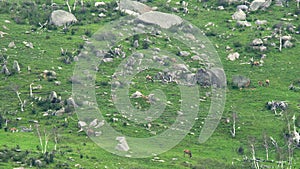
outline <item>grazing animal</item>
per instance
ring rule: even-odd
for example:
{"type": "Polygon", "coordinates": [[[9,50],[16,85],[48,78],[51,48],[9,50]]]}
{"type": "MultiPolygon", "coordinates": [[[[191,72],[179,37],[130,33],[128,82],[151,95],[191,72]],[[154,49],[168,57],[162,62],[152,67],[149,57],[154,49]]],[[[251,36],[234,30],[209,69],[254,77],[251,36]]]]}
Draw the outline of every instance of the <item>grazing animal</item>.
{"type": "Polygon", "coordinates": [[[148,75],[146,76],[146,80],[154,82],[153,81],[153,80],[152,76],[148,75]]]}
{"type": "Polygon", "coordinates": [[[191,159],[192,155],[191,151],[186,149],[187,150],[182,151],[184,152],[184,157],[186,153],[187,154],[188,154],[191,159]]]}
{"type": "Polygon", "coordinates": [[[265,82],[268,87],[270,84],[270,80],[268,79],[267,78],[265,82]]]}
{"type": "Polygon", "coordinates": [[[260,62],[258,61],[254,61],[254,63],[253,61],[251,65],[254,66],[259,66],[260,64],[260,62]]]}
{"type": "Polygon", "coordinates": [[[258,84],[259,86],[263,86],[263,82],[262,81],[258,81],[258,84]]]}
{"type": "Polygon", "coordinates": [[[14,128],[10,128],[10,132],[14,133],[19,131],[16,129],[18,128],[12,127],[14,128]]]}

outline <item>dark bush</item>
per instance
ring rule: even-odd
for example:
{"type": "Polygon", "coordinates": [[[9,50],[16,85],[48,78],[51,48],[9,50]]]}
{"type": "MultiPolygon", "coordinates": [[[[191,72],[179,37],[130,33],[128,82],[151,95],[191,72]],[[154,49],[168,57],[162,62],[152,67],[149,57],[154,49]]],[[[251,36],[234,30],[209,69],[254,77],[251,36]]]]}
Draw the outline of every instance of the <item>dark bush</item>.
{"type": "Polygon", "coordinates": [[[84,32],[85,35],[89,37],[93,36],[92,35],[92,32],[90,30],[86,29],[84,32]]]}
{"type": "Polygon", "coordinates": [[[236,41],[232,44],[235,45],[233,46],[237,48],[242,47],[242,43],[238,41],[236,41]]]}

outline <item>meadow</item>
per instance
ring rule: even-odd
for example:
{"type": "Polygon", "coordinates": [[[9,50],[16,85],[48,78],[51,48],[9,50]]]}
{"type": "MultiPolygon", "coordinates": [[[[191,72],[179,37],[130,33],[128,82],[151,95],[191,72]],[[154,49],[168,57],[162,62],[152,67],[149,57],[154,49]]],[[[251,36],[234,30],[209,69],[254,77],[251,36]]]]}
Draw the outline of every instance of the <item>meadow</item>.
{"type": "MultiPolygon", "coordinates": [[[[0,1],[0,31],[8,33],[1,38],[0,65],[6,64],[11,71],[10,75],[0,74],[0,124],[0,168],[29,167],[44,168],[122,168],[126,169],[189,168],[197,169],[238,168],[264,168],[299,168],[300,151],[296,142],[291,140],[293,127],[293,116],[295,116],[295,126],[298,131],[300,126],[299,105],[299,91],[289,90],[289,84],[300,85],[299,70],[299,50],[300,30],[299,17],[300,11],[294,1],[290,1],[289,7],[279,7],[273,4],[269,8],[248,13],[247,20],[252,23],[252,27],[237,27],[235,21],[229,21],[239,2],[228,5],[222,1],[189,1],[189,13],[185,15],[182,11],[172,12],[203,30],[217,51],[227,77],[226,101],[221,120],[213,134],[205,143],[199,143],[198,138],[210,105],[210,97],[203,102],[199,102],[200,108],[198,119],[189,133],[178,145],[166,152],[146,158],[130,158],[118,156],[104,150],[95,143],[83,132],[78,132],[78,118],[75,110],[71,108],[60,116],[45,115],[45,112],[52,113],[67,106],[66,99],[72,96],[72,79],[77,57],[85,47],[85,38],[89,38],[105,25],[126,15],[118,10],[114,10],[117,6],[116,2],[107,0],[105,6],[98,8],[94,6],[95,0],[85,0],[84,8],[79,5],[73,13],[76,17],[78,22],[65,28],[49,25],[40,28],[39,23],[44,23],[48,19],[53,8],[50,0],[42,1],[38,0],[30,1],[0,1]],[[294,47],[278,50],[279,40],[272,38],[265,43],[267,50],[262,52],[252,49],[250,44],[254,39],[269,36],[278,25],[282,27],[282,35],[292,35],[294,47]],[[283,111],[282,116],[276,116],[274,112],[267,109],[266,102],[273,101],[287,101],[288,109],[283,111]],[[236,75],[241,75],[251,79],[250,85],[240,89],[232,85],[232,77],[236,75]],[[252,57],[259,61],[262,54],[267,54],[262,66],[252,66],[247,64],[252,57]],[[51,91],[55,91],[64,101],[58,103],[51,103],[48,99],[51,91]],[[4,129],[18,128],[22,126],[32,127],[33,132],[19,132],[13,133],[4,129]],[[54,70],[57,76],[53,79],[48,79],[43,76],[43,70],[54,70]],[[227,60],[228,53],[237,52],[241,55],[236,61],[227,60]],[[29,87],[33,82],[33,86],[42,85],[41,89],[33,91],[34,98],[29,96],[29,87]],[[237,114],[236,123],[236,136],[232,137],[233,113],[237,114]],[[18,60],[21,70],[20,74],[12,70],[14,60],[18,60]],[[253,23],[257,20],[267,20],[268,24],[259,28],[253,23]],[[26,101],[24,111],[21,111],[17,93],[20,93],[20,100],[26,101]],[[183,152],[186,148],[192,151],[193,157],[184,156],[183,152]],[[46,150],[41,146],[38,134],[38,129],[41,135],[43,145],[48,141],[46,150]],[[270,85],[259,86],[258,81],[265,82],[266,78],[270,81],[270,85]],[[287,28],[289,24],[295,25],[295,32],[291,32],[287,28]],[[33,43],[33,48],[25,47],[24,41],[33,43]],[[8,48],[8,44],[13,41],[17,47],[8,48]],[[104,11],[106,16],[101,18],[97,15],[104,11]],[[217,10],[218,5],[224,5],[224,10],[217,10]],[[256,160],[252,160],[254,147],[256,160]],[[205,26],[211,21],[215,26],[205,26]],[[6,127],[4,119],[10,120],[6,127]],[[61,85],[56,85],[54,81],[60,81],[61,85]],[[281,18],[289,18],[291,21],[285,21],[281,18]],[[33,120],[38,120],[39,128],[36,124],[33,120]],[[266,155],[266,146],[268,150],[268,161],[266,155]],[[228,45],[233,50],[226,50],[228,45]],[[42,162],[37,165],[37,160],[42,162]]],[[[180,91],[175,83],[163,84],[157,80],[153,82],[145,80],[146,75],[156,76],[157,70],[151,69],[141,72],[135,76],[129,90],[129,96],[137,90],[148,96],[152,90],[157,89],[164,91],[168,101],[174,104],[167,105],[164,114],[152,123],[151,131],[147,130],[146,124],[137,124],[123,117],[116,107],[111,103],[111,77],[124,58],[115,57],[113,62],[101,63],[98,67],[95,82],[95,93],[98,105],[106,121],[116,130],[127,136],[145,138],[160,134],[173,123],[180,108],[180,91]]],[[[181,50],[190,50],[174,39],[170,44],[164,38],[148,35],[151,42],[147,48],[158,48],[166,50],[175,55],[181,50]]],[[[171,7],[181,7],[172,0],[168,6],[165,1],[156,0],[144,3],[162,12],[171,13],[171,7]]],[[[137,37],[131,37],[119,43],[128,57],[131,53],[132,43],[135,39],[143,40],[147,35],[141,35],[137,37]]],[[[135,99],[131,98],[131,103],[138,109],[145,110],[149,108],[150,104],[142,98],[135,99]]],[[[192,60],[189,57],[181,58],[192,67],[200,68],[204,66],[192,60]]],[[[63,0],[52,0],[59,5],[58,9],[69,10],[63,0]]],[[[205,98],[205,94],[211,89],[199,87],[200,96],[205,98]]],[[[146,46],[140,45],[135,51],[143,50],[146,46]]],[[[70,5],[75,2],[70,0],[70,5]]]]}

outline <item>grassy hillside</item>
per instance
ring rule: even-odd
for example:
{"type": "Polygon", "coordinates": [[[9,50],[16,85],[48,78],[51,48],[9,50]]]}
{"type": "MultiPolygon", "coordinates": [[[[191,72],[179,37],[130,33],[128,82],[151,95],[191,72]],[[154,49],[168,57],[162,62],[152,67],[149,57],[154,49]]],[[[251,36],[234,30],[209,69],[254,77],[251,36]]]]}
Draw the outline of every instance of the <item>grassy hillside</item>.
{"type": "MultiPolygon", "coordinates": [[[[236,21],[229,21],[239,3],[224,6],[224,10],[217,9],[221,2],[210,1],[199,2],[195,0],[189,2],[189,14],[184,14],[179,5],[172,1],[167,6],[165,1],[150,1],[145,4],[154,7],[159,11],[170,13],[173,7],[179,8],[179,12],[172,12],[202,29],[216,49],[223,65],[227,80],[226,103],[222,118],[216,130],[206,143],[199,144],[198,138],[210,105],[210,97],[203,102],[199,102],[200,108],[198,119],[188,135],[177,145],[170,150],[155,157],[137,159],[118,156],[108,152],[98,146],[83,132],[78,132],[78,118],[74,108],[68,107],[66,99],[72,96],[72,79],[77,57],[83,50],[85,43],[84,39],[89,38],[106,24],[118,19],[126,14],[114,10],[117,6],[116,1],[105,1],[106,5],[100,8],[94,7],[94,0],[86,0],[84,9],[79,4],[73,13],[79,21],[65,29],[51,25],[40,28],[39,23],[45,23],[54,8],[50,6],[51,1],[42,1],[37,0],[33,1],[0,1],[0,31],[7,33],[0,37],[0,61],[1,67],[6,64],[11,73],[10,75],[0,74],[0,116],[0,168],[10,168],[23,166],[27,169],[31,166],[39,168],[134,168],[213,168],[254,168],[252,145],[260,168],[268,167],[281,168],[299,168],[300,151],[296,142],[292,140],[293,122],[292,118],[295,114],[295,124],[297,131],[300,127],[299,118],[299,90],[288,90],[291,83],[300,88],[299,67],[299,46],[300,34],[295,32],[300,30],[299,17],[300,12],[294,1],[289,2],[289,7],[280,7],[273,5],[266,9],[248,13],[247,19],[253,27],[236,27],[236,21]],[[294,46],[290,48],[284,48],[279,52],[279,39],[271,38],[264,44],[268,50],[261,52],[253,49],[250,45],[255,38],[261,38],[271,35],[275,27],[282,25],[282,35],[291,35],[294,46]],[[274,112],[266,108],[266,102],[273,101],[285,101],[289,104],[287,110],[283,111],[281,116],[276,116],[274,112]],[[232,85],[232,79],[233,75],[242,75],[251,79],[250,86],[240,89],[232,85]],[[262,66],[252,66],[246,63],[253,57],[255,61],[259,61],[262,54],[266,54],[262,66]],[[49,95],[54,90],[61,98],[61,102],[52,104],[49,100],[49,95]],[[232,137],[231,132],[233,123],[232,114],[237,113],[236,126],[236,136],[232,137]],[[55,79],[43,76],[43,70],[51,70],[56,72],[55,79]],[[13,127],[21,131],[22,126],[32,128],[33,132],[9,132],[13,127]],[[237,52],[241,55],[238,60],[232,61],[227,59],[228,54],[237,52]],[[255,20],[268,20],[267,24],[258,29],[255,24],[255,20]],[[41,89],[33,90],[34,97],[30,97],[29,89],[32,82],[34,87],[41,85],[41,89]],[[63,107],[67,109],[60,117],[50,115],[63,107]],[[14,60],[19,62],[21,73],[16,72],[12,69],[14,60]],[[46,152],[40,143],[38,132],[41,136],[43,145],[45,145],[45,138],[49,138],[46,152]],[[192,158],[183,155],[183,149],[189,149],[194,154],[192,158]],[[294,32],[285,29],[289,23],[295,26],[294,32]],[[266,158],[265,144],[268,144],[269,160],[265,162],[266,158]],[[25,105],[23,113],[17,94],[25,105]],[[33,43],[33,48],[25,46],[24,41],[33,43]],[[101,18],[97,15],[104,11],[106,17],[101,18]],[[15,42],[15,47],[7,47],[11,42],[15,42]],[[266,78],[270,80],[270,86],[265,85],[266,78]],[[211,21],[215,26],[205,26],[211,21]],[[261,81],[265,84],[261,87],[257,81],[261,81]],[[290,155],[294,157],[289,166],[290,155]],[[277,142],[277,148],[270,137],[277,142]],[[232,50],[225,50],[228,45],[232,50]],[[283,166],[278,165],[283,160],[283,166]],[[281,18],[293,19],[288,21],[281,18]],[[9,121],[6,126],[5,119],[9,121]]],[[[147,130],[146,124],[139,124],[124,118],[111,101],[111,77],[124,58],[116,57],[113,62],[103,63],[99,65],[95,82],[95,92],[98,105],[106,121],[116,130],[128,136],[145,138],[160,134],[174,122],[180,107],[180,91],[175,83],[163,84],[155,79],[153,83],[144,79],[148,74],[154,77],[158,71],[151,69],[137,74],[133,80],[134,84],[130,86],[129,94],[139,91],[145,95],[150,94],[153,89],[161,89],[172,104],[167,105],[164,114],[152,123],[151,131],[147,130]],[[119,119],[115,123],[114,118],[119,119]]],[[[160,48],[175,54],[181,50],[191,50],[182,46],[181,43],[175,40],[169,43],[163,38],[148,36],[152,43],[148,48],[160,48]]],[[[132,43],[135,37],[119,42],[128,57],[133,52],[128,49],[133,48],[132,43]]],[[[150,107],[149,103],[141,98],[129,100],[134,106],[144,110],[150,107]]],[[[200,68],[202,65],[187,57],[182,59],[192,67],[200,68]]],[[[53,1],[58,4],[58,9],[69,10],[63,1],[53,1]]],[[[209,88],[203,88],[199,86],[200,97],[204,97],[209,88]]],[[[143,44],[135,50],[143,51],[143,44]]],[[[147,35],[140,35],[138,39],[144,39],[147,35]]]]}

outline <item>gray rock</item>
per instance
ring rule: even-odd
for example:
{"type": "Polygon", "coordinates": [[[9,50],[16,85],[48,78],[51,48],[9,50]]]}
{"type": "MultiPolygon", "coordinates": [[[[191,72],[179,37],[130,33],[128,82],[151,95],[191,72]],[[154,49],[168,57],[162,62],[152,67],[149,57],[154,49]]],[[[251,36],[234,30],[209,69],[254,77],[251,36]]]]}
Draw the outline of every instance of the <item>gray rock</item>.
{"type": "Polygon", "coordinates": [[[116,137],[116,140],[119,142],[115,148],[120,151],[128,151],[129,150],[129,146],[128,145],[125,137],[116,137]]]}
{"type": "Polygon", "coordinates": [[[280,38],[284,41],[288,41],[292,39],[292,37],[290,36],[283,36],[280,38]]]}
{"type": "Polygon", "coordinates": [[[143,95],[141,92],[137,91],[131,95],[131,98],[141,98],[143,95]]]}
{"type": "Polygon", "coordinates": [[[222,87],[226,86],[226,77],[224,72],[225,71],[219,68],[207,69],[200,68],[196,74],[196,79],[197,83],[198,83],[202,86],[209,86],[213,85],[217,87],[222,87]]]}
{"type": "Polygon", "coordinates": [[[255,24],[259,25],[263,25],[267,24],[267,21],[265,20],[257,20],[256,19],[255,24]]]}
{"type": "Polygon", "coordinates": [[[121,0],[120,2],[119,9],[123,10],[124,11],[131,11],[135,12],[139,14],[143,14],[147,12],[152,11],[152,8],[142,3],[136,1],[128,0],[121,0]]]}
{"type": "Polygon", "coordinates": [[[57,110],[54,114],[57,116],[61,116],[66,112],[64,107],[60,108],[62,109],[57,110]]]}
{"type": "Polygon", "coordinates": [[[16,46],[14,42],[13,41],[9,43],[8,48],[16,48],[16,46]]]}
{"type": "Polygon", "coordinates": [[[234,76],[232,78],[232,85],[235,87],[241,88],[244,87],[248,87],[250,84],[250,79],[244,76],[238,75],[234,76]]]}
{"type": "Polygon", "coordinates": [[[56,26],[62,26],[71,24],[77,22],[77,20],[75,16],[71,13],[67,12],[63,10],[56,10],[52,12],[50,18],[50,24],[52,24],[56,26]]]}
{"type": "Polygon", "coordinates": [[[220,10],[224,10],[224,7],[222,6],[218,6],[217,9],[220,10]]]}
{"type": "Polygon", "coordinates": [[[177,64],[173,65],[173,67],[175,70],[188,71],[188,69],[186,65],[184,64],[177,64]]]}
{"type": "Polygon", "coordinates": [[[10,75],[11,74],[6,65],[3,65],[1,70],[1,74],[2,73],[6,75],[10,75]]]}
{"type": "Polygon", "coordinates": [[[167,29],[175,25],[178,25],[182,23],[183,21],[181,17],[171,14],[164,13],[155,11],[150,11],[152,12],[147,12],[143,14],[138,16],[137,21],[149,24],[154,24],[166,29],[167,29]]]}
{"type": "Polygon", "coordinates": [[[249,7],[245,5],[238,5],[237,8],[237,10],[241,10],[248,11],[249,7]]]}
{"type": "Polygon", "coordinates": [[[3,38],[5,36],[3,35],[7,35],[9,34],[1,31],[0,32],[0,38],[3,38]]]}
{"type": "Polygon", "coordinates": [[[288,40],[284,42],[283,47],[285,48],[289,48],[293,47],[293,43],[288,40]]]}
{"type": "Polygon", "coordinates": [[[196,55],[192,56],[191,59],[195,61],[199,61],[202,60],[200,56],[196,55]]]}
{"type": "Polygon", "coordinates": [[[284,6],[283,3],[284,0],[276,0],[275,3],[276,7],[277,6],[283,7],[284,6]]]}
{"type": "Polygon", "coordinates": [[[113,62],[113,58],[105,58],[104,57],[103,62],[107,63],[108,62],[113,62]]]}
{"type": "Polygon", "coordinates": [[[49,96],[50,103],[51,102],[56,102],[56,101],[58,98],[57,93],[54,91],[52,91],[49,96]]]}
{"type": "Polygon", "coordinates": [[[68,106],[70,107],[74,107],[74,108],[79,106],[75,103],[75,100],[71,97],[66,100],[68,106]]]}
{"type": "Polygon", "coordinates": [[[265,3],[260,7],[263,9],[265,9],[269,7],[270,5],[271,7],[272,1],[273,0],[266,0],[265,3]]]}
{"type": "Polygon", "coordinates": [[[87,126],[87,123],[83,121],[78,121],[78,128],[81,128],[87,126]]]}
{"type": "Polygon", "coordinates": [[[15,60],[13,64],[13,69],[18,73],[20,73],[20,67],[17,61],[15,60]]]}
{"type": "Polygon", "coordinates": [[[179,56],[181,56],[185,57],[190,55],[190,53],[186,51],[180,51],[179,54],[179,56]]]}
{"type": "Polygon", "coordinates": [[[251,25],[252,24],[247,21],[237,21],[237,26],[244,27],[250,27],[251,25]]]}
{"type": "Polygon", "coordinates": [[[233,53],[231,53],[226,57],[231,61],[235,61],[233,60],[239,59],[240,54],[237,52],[233,53]]]}
{"type": "Polygon", "coordinates": [[[133,44],[134,48],[138,48],[139,46],[139,41],[137,40],[135,40],[133,44]]]}
{"type": "Polygon", "coordinates": [[[258,39],[254,39],[252,42],[253,47],[254,46],[258,46],[263,44],[263,41],[261,39],[257,38],[258,39]]]}
{"type": "Polygon", "coordinates": [[[93,127],[97,126],[98,122],[98,119],[94,119],[94,120],[90,122],[89,127],[93,127]]]}
{"type": "Polygon", "coordinates": [[[94,6],[97,7],[101,6],[105,6],[106,4],[107,3],[100,1],[102,2],[95,2],[94,6]]]}
{"type": "Polygon", "coordinates": [[[27,47],[33,49],[34,48],[32,43],[31,42],[23,41],[23,44],[27,47]]]}
{"type": "Polygon", "coordinates": [[[259,8],[263,8],[263,9],[267,8],[271,5],[272,1],[273,0],[254,0],[250,5],[250,9],[251,11],[255,11],[259,9],[259,8]]]}
{"type": "Polygon", "coordinates": [[[232,19],[237,20],[246,20],[246,14],[240,9],[232,15],[232,19]]]}

